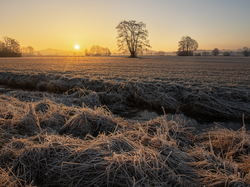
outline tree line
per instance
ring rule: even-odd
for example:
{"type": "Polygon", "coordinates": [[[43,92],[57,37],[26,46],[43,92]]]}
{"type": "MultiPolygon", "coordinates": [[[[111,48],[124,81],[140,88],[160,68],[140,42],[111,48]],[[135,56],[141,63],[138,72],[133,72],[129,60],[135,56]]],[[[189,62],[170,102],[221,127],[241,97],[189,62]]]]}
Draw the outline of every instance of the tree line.
{"type": "MultiPolygon", "coordinates": [[[[124,53],[129,52],[131,57],[137,57],[138,54],[142,54],[143,51],[147,51],[151,47],[147,39],[148,35],[148,31],[146,28],[146,24],[142,22],[136,22],[134,19],[129,21],[122,21],[118,24],[116,28],[118,33],[117,39],[117,43],[119,51],[123,51],[124,53]]],[[[178,43],[178,47],[177,56],[202,56],[199,53],[195,54],[194,53],[198,48],[198,42],[189,36],[183,36],[178,43]]],[[[18,41],[12,38],[8,37],[3,37],[3,41],[0,41],[0,56],[21,56],[20,45],[18,41]]],[[[111,54],[110,50],[106,47],[102,47],[98,45],[93,45],[89,50],[85,48],[85,56],[110,56],[111,54]]],[[[28,54],[33,54],[34,48],[30,46],[22,48],[22,52],[28,54]]],[[[250,56],[250,50],[244,46],[242,54],[245,56],[250,56]]],[[[220,52],[216,47],[211,54],[215,56],[219,56],[220,52]]],[[[226,56],[230,56],[230,52],[224,52],[223,55],[226,56]]],[[[208,55],[207,52],[203,52],[204,56],[208,55]]]]}
{"type": "Polygon", "coordinates": [[[236,52],[230,51],[226,51],[222,52],[217,48],[216,48],[210,52],[204,51],[201,53],[196,53],[193,55],[198,56],[220,56],[218,55],[227,56],[232,56],[237,55],[250,56],[250,49],[247,48],[249,47],[243,47],[243,51],[242,49],[238,49],[238,51],[236,52]]]}
{"type": "Polygon", "coordinates": [[[0,41],[0,57],[17,57],[21,56],[20,47],[19,41],[17,41],[17,40],[6,36],[5,38],[4,36],[2,41],[0,41]]]}
{"type": "MultiPolygon", "coordinates": [[[[130,57],[137,57],[138,54],[143,53],[143,51],[147,51],[151,47],[149,43],[149,40],[147,40],[148,35],[148,31],[146,28],[146,24],[142,22],[137,22],[133,20],[129,20],[131,21],[121,21],[116,28],[118,33],[117,39],[117,43],[119,51],[126,53],[126,52],[130,52],[130,57]]],[[[178,48],[177,55],[180,56],[201,56],[201,53],[194,53],[198,48],[198,42],[190,37],[191,36],[183,36],[179,42],[178,43],[178,48]]],[[[250,49],[244,46],[242,54],[245,56],[250,56],[250,49]]],[[[219,56],[220,52],[217,47],[210,53],[214,56],[219,56]]],[[[229,52],[223,52],[224,57],[225,56],[229,56],[232,54],[229,52]]],[[[209,52],[203,52],[202,55],[207,56],[209,52]]]]}
{"type": "Polygon", "coordinates": [[[108,50],[110,49],[106,47],[102,47],[98,45],[94,45],[88,50],[89,49],[85,49],[85,56],[110,56],[111,54],[110,50],[108,50]]]}
{"type": "Polygon", "coordinates": [[[28,47],[23,47],[21,48],[21,52],[26,55],[30,56],[34,55],[34,53],[35,49],[31,46],[26,46],[28,47]]]}
{"type": "Polygon", "coordinates": [[[0,57],[21,57],[22,53],[25,54],[29,55],[33,55],[34,49],[32,46],[22,47],[20,50],[20,46],[19,41],[10,37],[5,36],[1,42],[0,40],[0,57]]]}

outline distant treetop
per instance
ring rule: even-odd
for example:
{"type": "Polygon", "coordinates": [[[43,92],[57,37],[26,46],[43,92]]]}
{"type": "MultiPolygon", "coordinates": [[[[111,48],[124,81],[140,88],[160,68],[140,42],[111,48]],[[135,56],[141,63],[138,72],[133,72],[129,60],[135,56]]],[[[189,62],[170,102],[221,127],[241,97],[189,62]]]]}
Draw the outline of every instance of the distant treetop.
{"type": "Polygon", "coordinates": [[[179,56],[193,56],[193,51],[196,51],[198,47],[198,43],[195,40],[188,36],[184,36],[180,39],[182,40],[178,42],[178,48],[179,46],[177,54],[179,56]]]}
{"type": "Polygon", "coordinates": [[[106,47],[107,48],[103,47],[102,47],[98,45],[93,45],[89,50],[89,52],[86,48],[85,51],[85,56],[110,56],[111,54],[110,49],[106,47]]]}
{"type": "Polygon", "coordinates": [[[212,52],[213,57],[214,56],[218,56],[220,52],[218,49],[219,48],[215,48],[212,52]]]}

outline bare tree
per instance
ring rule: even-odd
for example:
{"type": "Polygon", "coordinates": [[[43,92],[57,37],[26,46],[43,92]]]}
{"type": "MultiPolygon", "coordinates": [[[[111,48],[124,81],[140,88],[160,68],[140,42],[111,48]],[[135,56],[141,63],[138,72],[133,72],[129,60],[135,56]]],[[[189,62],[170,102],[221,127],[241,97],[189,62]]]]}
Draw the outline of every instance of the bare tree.
{"type": "Polygon", "coordinates": [[[184,36],[181,38],[181,42],[180,40],[178,44],[179,49],[178,47],[178,53],[177,51],[178,56],[193,56],[193,51],[197,50],[198,46],[198,44],[195,40],[188,36],[184,36]]]}
{"type": "Polygon", "coordinates": [[[224,52],[223,51],[223,56],[231,56],[231,53],[228,51],[224,52]]]}
{"type": "Polygon", "coordinates": [[[210,56],[211,55],[210,52],[204,51],[202,52],[202,56],[210,56]]]}
{"type": "Polygon", "coordinates": [[[34,54],[34,48],[32,46],[28,46],[26,47],[22,47],[21,50],[23,54],[23,55],[28,56],[33,56],[34,54]]]}
{"type": "Polygon", "coordinates": [[[245,50],[242,52],[244,56],[249,56],[250,54],[250,52],[246,50],[245,50]]]}
{"type": "Polygon", "coordinates": [[[20,50],[20,46],[19,41],[18,41],[15,39],[5,36],[4,38],[3,36],[3,41],[0,41],[0,50],[1,54],[0,56],[14,56],[12,57],[17,56],[15,57],[20,56],[21,56],[20,50]]]}
{"type": "Polygon", "coordinates": [[[21,50],[22,53],[28,53],[28,51],[27,47],[22,47],[21,50]]]}
{"type": "Polygon", "coordinates": [[[89,52],[91,55],[96,56],[100,56],[99,51],[99,46],[97,45],[98,46],[94,45],[90,48],[89,52]]]}
{"type": "Polygon", "coordinates": [[[220,52],[219,52],[218,48],[215,48],[212,52],[213,57],[214,56],[218,56],[220,52]]]}
{"type": "Polygon", "coordinates": [[[249,50],[248,52],[248,47],[243,47],[243,52],[242,52],[244,56],[249,56],[250,54],[249,50]]]}
{"type": "Polygon", "coordinates": [[[2,51],[5,46],[5,43],[1,41],[0,42],[0,51],[2,51]]]}
{"type": "Polygon", "coordinates": [[[243,47],[243,51],[248,51],[248,47],[243,47]]]}
{"type": "Polygon", "coordinates": [[[110,56],[111,54],[111,52],[109,48],[105,48],[104,51],[105,49],[105,54],[106,56],[110,56]]]}
{"type": "Polygon", "coordinates": [[[86,50],[84,52],[85,56],[90,56],[89,51],[88,53],[88,49],[84,49],[86,50]]]}
{"type": "Polygon", "coordinates": [[[20,46],[19,41],[15,40],[16,39],[11,39],[11,51],[16,53],[20,53],[20,46]]]}
{"type": "Polygon", "coordinates": [[[3,38],[5,45],[4,49],[3,50],[7,52],[11,52],[11,38],[10,38],[6,36],[4,37],[3,38]]]}
{"type": "Polygon", "coordinates": [[[33,55],[34,49],[32,46],[28,46],[26,47],[29,55],[33,55]]]}
{"type": "Polygon", "coordinates": [[[137,22],[133,20],[129,20],[131,21],[124,21],[120,22],[116,28],[118,32],[117,41],[117,43],[119,51],[123,51],[124,52],[129,51],[131,55],[130,57],[136,57],[138,53],[140,53],[149,48],[151,48],[151,46],[149,44],[149,40],[147,40],[148,34],[148,30],[146,30],[146,24],[142,22],[137,22]]]}
{"type": "Polygon", "coordinates": [[[110,56],[111,52],[110,51],[107,47],[105,48],[98,45],[94,45],[90,48],[89,53],[87,49],[85,49],[85,56],[91,56],[89,55],[96,56],[110,56]]]}
{"type": "Polygon", "coordinates": [[[2,45],[2,50],[8,52],[6,51],[11,52],[19,53],[20,51],[20,45],[18,41],[12,38],[5,36],[4,38],[3,36],[4,42],[1,43],[5,45],[2,45]]]}

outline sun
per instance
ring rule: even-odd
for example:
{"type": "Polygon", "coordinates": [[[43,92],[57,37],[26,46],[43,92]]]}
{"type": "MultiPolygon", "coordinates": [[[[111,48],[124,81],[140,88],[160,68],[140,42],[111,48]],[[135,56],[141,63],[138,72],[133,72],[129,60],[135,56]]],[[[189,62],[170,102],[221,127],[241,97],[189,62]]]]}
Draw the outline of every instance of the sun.
{"type": "Polygon", "coordinates": [[[77,50],[80,48],[79,45],[75,45],[74,48],[77,50]]]}

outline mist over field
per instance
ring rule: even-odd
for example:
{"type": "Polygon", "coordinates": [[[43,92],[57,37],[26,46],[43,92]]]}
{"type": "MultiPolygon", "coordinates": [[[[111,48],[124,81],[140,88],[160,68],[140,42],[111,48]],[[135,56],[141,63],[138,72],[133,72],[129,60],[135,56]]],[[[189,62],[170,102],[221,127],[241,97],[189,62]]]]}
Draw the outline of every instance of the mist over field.
{"type": "Polygon", "coordinates": [[[250,182],[249,166],[250,138],[249,132],[250,126],[250,67],[249,58],[239,57],[211,57],[144,56],[137,58],[111,57],[43,57],[0,58],[0,172],[2,184],[20,186],[18,185],[73,186],[200,186],[206,185],[217,186],[248,186],[250,182]]]}

